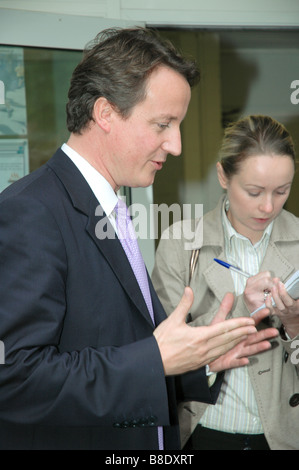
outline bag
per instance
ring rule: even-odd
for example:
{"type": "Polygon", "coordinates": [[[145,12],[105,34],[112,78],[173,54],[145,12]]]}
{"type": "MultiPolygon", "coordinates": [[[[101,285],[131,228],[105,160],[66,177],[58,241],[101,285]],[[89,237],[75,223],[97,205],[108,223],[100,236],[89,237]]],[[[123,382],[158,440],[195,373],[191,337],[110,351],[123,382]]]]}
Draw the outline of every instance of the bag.
{"type": "Polygon", "coordinates": [[[196,249],[192,250],[190,261],[189,270],[189,286],[194,273],[198,260],[200,249],[196,249]]]}
{"type": "MultiPolygon", "coordinates": [[[[193,250],[192,250],[189,267],[189,286],[195,270],[198,260],[200,249],[195,249],[193,250]]],[[[186,318],[186,323],[190,323],[192,320],[192,316],[189,312],[186,318]]]]}

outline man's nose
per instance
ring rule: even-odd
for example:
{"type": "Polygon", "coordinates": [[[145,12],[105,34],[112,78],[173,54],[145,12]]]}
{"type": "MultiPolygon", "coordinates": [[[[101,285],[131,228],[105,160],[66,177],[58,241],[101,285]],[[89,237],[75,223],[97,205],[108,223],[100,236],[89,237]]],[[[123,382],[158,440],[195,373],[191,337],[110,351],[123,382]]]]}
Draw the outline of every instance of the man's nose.
{"type": "Polygon", "coordinates": [[[178,156],[181,154],[182,150],[181,134],[180,130],[175,130],[170,134],[169,134],[165,140],[162,145],[162,149],[169,154],[173,155],[174,156],[178,156]]]}

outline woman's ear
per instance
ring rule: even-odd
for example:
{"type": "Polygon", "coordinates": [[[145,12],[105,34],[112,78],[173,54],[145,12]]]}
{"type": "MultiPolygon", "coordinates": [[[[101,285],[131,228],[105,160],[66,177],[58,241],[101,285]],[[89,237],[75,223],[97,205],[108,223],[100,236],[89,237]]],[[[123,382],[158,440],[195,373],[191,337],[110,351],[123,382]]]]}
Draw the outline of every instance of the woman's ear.
{"type": "Polygon", "coordinates": [[[227,189],[228,185],[228,180],[227,176],[226,176],[221,163],[219,162],[218,161],[216,165],[218,178],[220,184],[223,189],[227,189]]]}
{"type": "Polygon", "coordinates": [[[93,116],[94,121],[100,128],[106,132],[110,132],[111,126],[111,118],[113,111],[113,109],[110,102],[104,97],[99,97],[96,101],[94,105],[93,116]]]}

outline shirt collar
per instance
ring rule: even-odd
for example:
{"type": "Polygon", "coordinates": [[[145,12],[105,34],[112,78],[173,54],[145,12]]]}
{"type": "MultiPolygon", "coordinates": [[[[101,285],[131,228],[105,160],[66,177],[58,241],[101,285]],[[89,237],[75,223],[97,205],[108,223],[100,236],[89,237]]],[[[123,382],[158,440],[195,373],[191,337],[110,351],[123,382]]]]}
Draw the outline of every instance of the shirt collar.
{"type": "Polygon", "coordinates": [[[61,148],[64,152],[73,162],[86,180],[98,201],[102,207],[108,218],[112,213],[118,200],[117,196],[109,182],[83,157],[65,143],[64,143],[61,148]]]}

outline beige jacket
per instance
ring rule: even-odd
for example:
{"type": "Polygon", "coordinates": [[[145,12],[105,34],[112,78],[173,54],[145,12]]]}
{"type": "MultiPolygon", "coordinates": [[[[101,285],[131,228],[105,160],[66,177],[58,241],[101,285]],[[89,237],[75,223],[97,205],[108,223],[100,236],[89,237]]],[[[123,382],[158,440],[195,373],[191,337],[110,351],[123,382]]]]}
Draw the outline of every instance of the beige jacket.
{"type": "MultiPolygon", "coordinates": [[[[191,325],[195,326],[209,324],[217,311],[225,293],[234,291],[233,281],[229,271],[213,261],[214,256],[224,260],[224,238],[221,220],[221,210],[223,202],[222,197],[216,209],[205,215],[201,221],[194,221],[190,233],[190,221],[178,222],[168,229],[161,238],[156,255],[156,263],[152,275],[152,279],[159,297],[167,313],[170,314],[178,304],[189,278],[189,265],[191,249],[200,248],[199,260],[190,285],[194,292],[194,302],[191,310],[192,320],[191,325]],[[195,234],[192,242],[189,241],[192,230],[195,234]],[[200,233],[202,221],[203,238],[200,233]],[[184,238],[184,232],[188,238],[184,238]],[[188,230],[184,231],[187,225],[188,230]]],[[[266,438],[271,449],[276,450],[299,450],[299,366],[292,363],[298,362],[299,355],[294,348],[294,341],[284,341],[281,336],[272,341],[272,349],[250,359],[249,372],[266,438]]],[[[270,270],[284,282],[299,268],[299,219],[284,210],[275,221],[267,251],[260,271],[270,270]]],[[[182,448],[196,426],[207,405],[195,402],[188,402],[180,405],[179,411],[182,448]]],[[[243,296],[238,296],[232,312],[233,317],[250,315],[243,301],[243,296]]],[[[278,321],[275,326],[280,327],[278,321]]]]}

